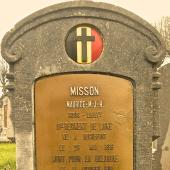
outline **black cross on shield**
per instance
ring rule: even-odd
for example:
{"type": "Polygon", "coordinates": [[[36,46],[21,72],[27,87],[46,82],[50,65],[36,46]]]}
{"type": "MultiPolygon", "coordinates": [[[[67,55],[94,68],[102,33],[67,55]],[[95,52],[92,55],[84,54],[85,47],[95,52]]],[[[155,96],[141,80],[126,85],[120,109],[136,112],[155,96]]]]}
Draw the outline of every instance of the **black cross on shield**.
{"type": "Polygon", "coordinates": [[[103,47],[103,42],[102,38],[100,34],[97,30],[92,27],[86,26],[78,26],[71,30],[66,39],[66,51],[70,58],[76,62],[80,64],[89,64],[93,62],[98,59],[101,54],[103,47]]]}

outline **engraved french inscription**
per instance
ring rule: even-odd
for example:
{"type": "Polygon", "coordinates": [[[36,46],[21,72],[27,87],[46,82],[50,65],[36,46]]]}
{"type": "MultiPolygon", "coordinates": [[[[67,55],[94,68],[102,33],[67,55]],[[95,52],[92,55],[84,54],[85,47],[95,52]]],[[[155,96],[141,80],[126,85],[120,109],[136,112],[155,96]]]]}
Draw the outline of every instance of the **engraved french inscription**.
{"type": "Polygon", "coordinates": [[[37,170],[120,170],[133,170],[133,87],[131,82],[125,79],[113,76],[97,74],[68,74],[66,75],[57,75],[38,80],[35,85],[35,120],[36,126],[35,130],[36,138],[36,160],[37,170]]]}

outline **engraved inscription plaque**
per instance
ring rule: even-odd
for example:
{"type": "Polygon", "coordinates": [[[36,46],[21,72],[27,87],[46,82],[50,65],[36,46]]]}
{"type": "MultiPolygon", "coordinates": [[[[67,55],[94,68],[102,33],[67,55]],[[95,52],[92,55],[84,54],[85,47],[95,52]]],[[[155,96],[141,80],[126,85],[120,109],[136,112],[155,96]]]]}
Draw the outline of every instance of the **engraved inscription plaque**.
{"type": "Polygon", "coordinates": [[[35,143],[36,169],[39,170],[133,170],[133,86],[131,82],[126,79],[108,75],[96,74],[85,74],[71,74],[57,75],[41,79],[36,82],[35,87],[35,143]]]}

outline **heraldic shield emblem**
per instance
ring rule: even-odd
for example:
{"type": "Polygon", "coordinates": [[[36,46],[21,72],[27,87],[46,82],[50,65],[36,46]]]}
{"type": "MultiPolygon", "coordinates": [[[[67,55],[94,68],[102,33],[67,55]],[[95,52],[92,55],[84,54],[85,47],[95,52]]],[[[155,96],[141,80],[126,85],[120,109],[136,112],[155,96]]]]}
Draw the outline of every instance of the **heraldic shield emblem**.
{"type": "Polygon", "coordinates": [[[87,25],[79,25],[79,26],[72,28],[68,35],[67,34],[66,43],[66,51],[69,57],[76,62],[80,64],[89,64],[97,60],[100,56],[103,50],[103,39],[100,32],[94,27],[87,25]]]}

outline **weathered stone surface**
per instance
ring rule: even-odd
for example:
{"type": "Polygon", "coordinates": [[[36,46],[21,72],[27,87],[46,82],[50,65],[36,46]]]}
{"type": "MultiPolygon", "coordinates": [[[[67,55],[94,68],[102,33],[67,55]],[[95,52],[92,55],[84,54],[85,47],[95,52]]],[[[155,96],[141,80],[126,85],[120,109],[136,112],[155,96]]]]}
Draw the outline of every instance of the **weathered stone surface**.
{"type": "Polygon", "coordinates": [[[157,97],[158,93],[158,77],[153,77],[164,56],[164,44],[158,32],[154,29],[146,22],[137,16],[121,8],[103,3],[85,2],[70,2],[56,5],[55,5],[39,11],[20,22],[15,27],[11,32],[7,33],[2,42],[2,55],[10,64],[10,73],[14,73],[14,78],[10,79],[10,83],[16,88],[10,89],[12,95],[11,100],[12,107],[15,118],[15,125],[17,149],[17,170],[33,170],[35,165],[35,156],[34,152],[35,148],[34,137],[34,83],[38,78],[52,74],[82,72],[91,72],[95,73],[115,75],[129,79],[134,84],[134,169],[139,170],[152,170],[152,154],[151,150],[152,140],[159,136],[159,121],[157,97]],[[101,57],[95,62],[89,65],[85,65],[77,64],[68,57],[65,48],[65,39],[70,28],[83,23],[90,24],[98,28],[102,33],[104,40],[104,50],[101,57]]]}
{"type": "Polygon", "coordinates": [[[161,81],[163,84],[162,88],[159,93],[159,97],[160,113],[160,127],[161,135],[159,139],[158,140],[158,149],[156,153],[155,154],[156,158],[155,156],[154,166],[155,164],[154,170],[169,170],[170,168],[170,161],[169,163],[170,157],[170,64],[164,66],[160,69],[161,75],[162,73],[161,80],[161,81]]]}

